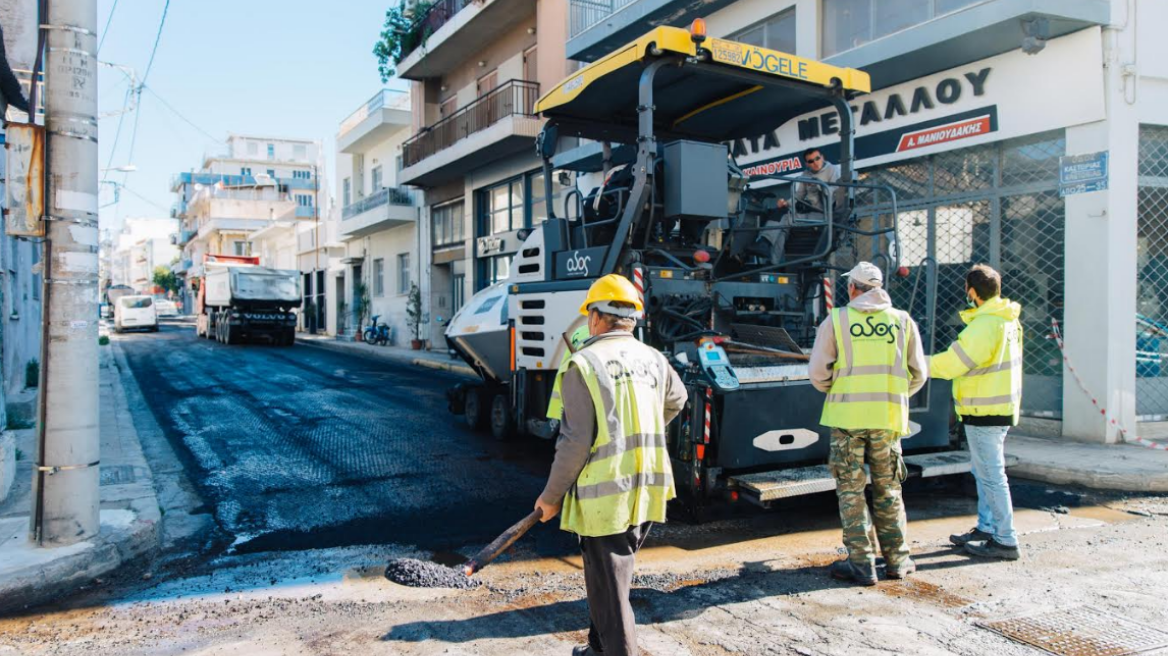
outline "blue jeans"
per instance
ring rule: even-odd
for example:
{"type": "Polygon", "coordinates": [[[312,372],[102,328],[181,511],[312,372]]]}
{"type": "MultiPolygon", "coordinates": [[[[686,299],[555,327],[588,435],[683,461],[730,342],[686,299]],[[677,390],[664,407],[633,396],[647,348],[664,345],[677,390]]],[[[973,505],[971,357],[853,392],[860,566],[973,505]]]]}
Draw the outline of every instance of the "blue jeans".
{"type": "Polygon", "coordinates": [[[1011,496],[1005,470],[1004,443],[1009,427],[1005,426],[974,426],[966,425],[965,430],[971,455],[973,474],[976,480],[978,495],[978,529],[993,536],[995,541],[1006,546],[1017,546],[1017,535],[1014,528],[1011,496]]]}

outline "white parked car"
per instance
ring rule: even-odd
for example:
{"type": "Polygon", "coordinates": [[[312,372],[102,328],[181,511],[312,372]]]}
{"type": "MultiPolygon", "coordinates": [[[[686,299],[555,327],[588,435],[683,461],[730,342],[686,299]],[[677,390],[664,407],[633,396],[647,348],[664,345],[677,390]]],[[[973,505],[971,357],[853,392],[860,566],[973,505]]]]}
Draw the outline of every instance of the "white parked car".
{"type": "Polygon", "coordinates": [[[157,316],[162,317],[174,317],[179,315],[176,303],[167,299],[155,299],[155,307],[157,316]]]}
{"type": "Polygon", "coordinates": [[[146,330],[155,332],[159,330],[157,315],[153,297],[146,295],[133,295],[120,297],[115,304],[114,329],[116,333],[131,329],[146,330]]]}

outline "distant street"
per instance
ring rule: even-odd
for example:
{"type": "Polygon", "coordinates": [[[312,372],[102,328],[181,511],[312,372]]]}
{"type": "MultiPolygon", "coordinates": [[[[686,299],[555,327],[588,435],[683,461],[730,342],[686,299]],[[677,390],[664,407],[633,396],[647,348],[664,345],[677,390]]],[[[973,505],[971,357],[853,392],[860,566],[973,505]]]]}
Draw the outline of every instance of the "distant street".
{"type": "Polygon", "coordinates": [[[488,539],[527,512],[541,488],[550,460],[551,444],[497,444],[487,435],[475,433],[446,411],[445,389],[462,379],[453,374],[351,356],[301,344],[289,348],[257,344],[229,346],[195,337],[192,324],[167,322],[159,334],[133,333],[116,336],[155,418],[209,505],[213,505],[218,525],[234,539],[237,551],[304,549],[375,543],[395,543],[440,551],[488,539]]]}

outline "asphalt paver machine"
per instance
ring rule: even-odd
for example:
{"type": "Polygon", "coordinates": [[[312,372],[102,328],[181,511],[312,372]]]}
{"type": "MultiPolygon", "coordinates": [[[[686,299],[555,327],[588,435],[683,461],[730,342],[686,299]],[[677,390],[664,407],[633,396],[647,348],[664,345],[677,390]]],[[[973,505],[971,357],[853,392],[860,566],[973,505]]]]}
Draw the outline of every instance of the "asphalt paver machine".
{"type": "MultiPolygon", "coordinates": [[[[501,439],[521,434],[553,438],[558,426],[545,417],[556,370],[570,345],[566,336],[586,320],[577,311],[594,279],[615,272],[629,277],[643,294],[646,311],[637,336],[666,354],[689,390],[688,408],[669,426],[669,448],[683,505],[698,512],[713,499],[745,499],[766,507],[778,499],[834,489],[828,466],[829,430],[819,424],[824,396],[809,384],[807,358],[818,323],[826,316],[839,273],[866,258],[884,268],[889,285],[915,285],[919,280],[898,277],[895,195],[891,188],[855,183],[851,98],[870,90],[868,74],[736,42],[704,37],[701,29],[659,27],[569,77],[539,100],[537,110],[547,121],[536,144],[544,167],[544,198],[553,198],[554,159],[561,147],[594,144],[604,160],[595,184],[581,189],[582,172],[544,223],[531,229],[513,259],[508,278],[479,292],[450,320],[447,343],[478,372],[482,380],[450,390],[450,410],[501,439]],[[838,112],[840,182],[831,185],[790,174],[749,176],[736,164],[727,144],[764,135],[805,112],[832,108],[838,112]],[[794,200],[794,180],[813,185],[822,195],[821,212],[803,211],[794,200]],[[778,255],[756,247],[769,230],[784,233],[778,255]],[[777,199],[786,193],[792,212],[777,217],[777,199]]],[[[949,384],[939,380],[914,397],[911,412],[913,434],[903,442],[911,475],[930,476],[968,472],[968,458],[955,448],[949,384]]]]}

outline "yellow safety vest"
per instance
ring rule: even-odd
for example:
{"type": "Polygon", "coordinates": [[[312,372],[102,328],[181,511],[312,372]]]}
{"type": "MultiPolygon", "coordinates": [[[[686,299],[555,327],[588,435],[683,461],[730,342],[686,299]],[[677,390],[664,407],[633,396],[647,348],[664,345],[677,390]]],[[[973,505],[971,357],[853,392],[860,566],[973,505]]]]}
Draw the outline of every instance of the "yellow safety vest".
{"type": "Polygon", "coordinates": [[[614,535],[646,522],[664,522],[666,515],[666,502],[676,496],[670,459],[666,447],[664,404],[669,364],[661,353],[639,342],[630,334],[597,337],[570,359],[570,366],[578,368],[589,391],[595,412],[596,434],[588,460],[563,502],[561,528],[585,537],[614,535]]]}
{"type": "MultiPolygon", "coordinates": [[[[568,364],[573,353],[571,349],[565,348],[561,361],[556,374],[546,415],[548,419],[561,420],[563,408],[561,394],[563,376],[566,372],[568,364]]],[[[574,350],[578,351],[590,337],[590,332],[587,324],[579,327],[568,337],[574,350]]]]}
{"type": "Polygon", "coordinates": [[[864,313],[844,307],[833,309],[831,316],[838,355],[833,367],[833,382],[824,404],[821,425],[844,429],[878,429],[895,431],[901,435],[909,435],[908,394],[910,375],[907,368],[907,355],[912,335],[912,323],[907,313],[890,308],[879,312],[864,313]]]}
{"type": "Polygon", "coordinates": [[[953,389],[956,410],[960,416],[1012,416],[1012,423],[1018,424],[1022,392],[1023,368],[1022,363],[1023,330],[1019,321],[1021,305],[999,296],[990,299],[977,308],[961,311],[961,318],[967,325],[947,351],[933,356],[930,362],[931,373],[937,378],[954,380],[953,389]]]}

